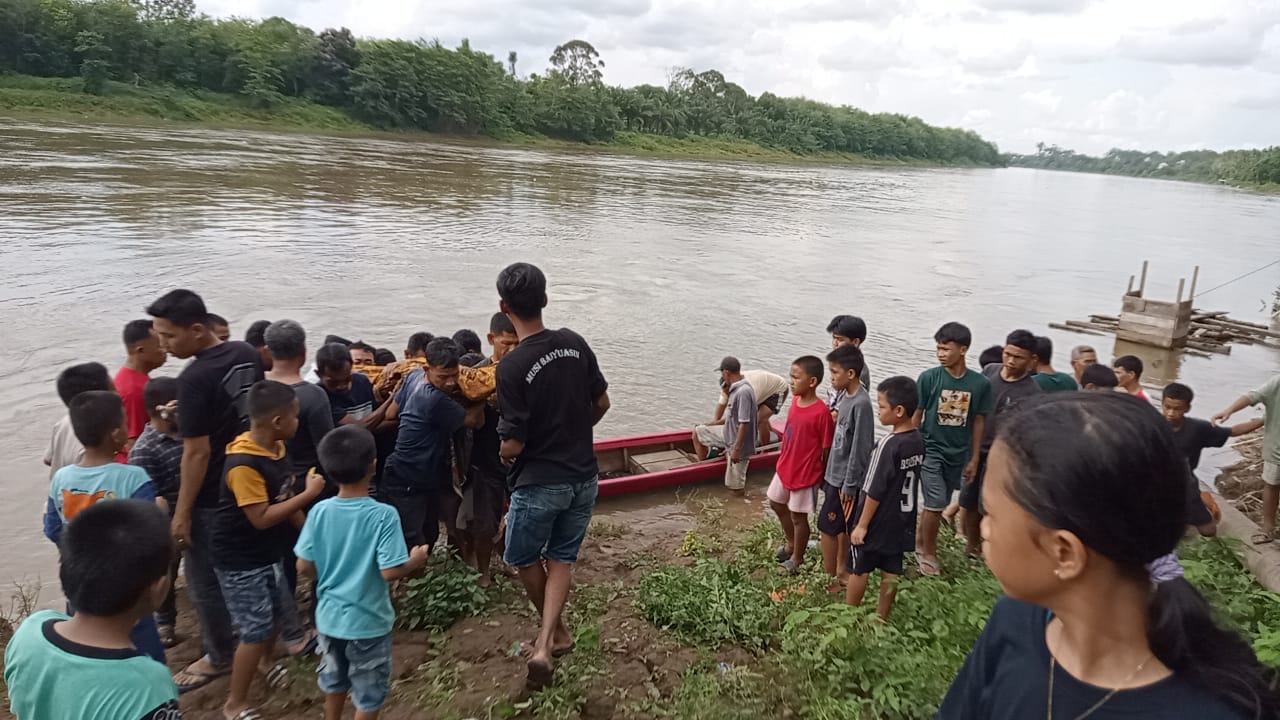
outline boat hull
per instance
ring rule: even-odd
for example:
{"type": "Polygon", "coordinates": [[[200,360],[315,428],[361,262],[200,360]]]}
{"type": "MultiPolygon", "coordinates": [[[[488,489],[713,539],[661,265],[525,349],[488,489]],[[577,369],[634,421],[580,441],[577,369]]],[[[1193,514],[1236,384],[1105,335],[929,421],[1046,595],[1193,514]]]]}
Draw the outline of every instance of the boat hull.
{"type": "MultiPolygon", "coordinates": [[[[666,468],[628,474],[619,474],[628,470],[633,457],[640,454],[673,456],[673,451],[688,455],[692,453],[691,429],[603,440],[593,444],[602,476],[599,482],[599,497],[613,497],[703,482],[724,478],[727,460],[722,457],[715,460],[689,463],[679,467],[666,468]]],[[[749,470],[773,469],[776,465],[780,453],[776,448],[753,456],[749,462],[749,470]]],[[[774,425],[775,432],[780,432],[782,428],[774,425]]]]}

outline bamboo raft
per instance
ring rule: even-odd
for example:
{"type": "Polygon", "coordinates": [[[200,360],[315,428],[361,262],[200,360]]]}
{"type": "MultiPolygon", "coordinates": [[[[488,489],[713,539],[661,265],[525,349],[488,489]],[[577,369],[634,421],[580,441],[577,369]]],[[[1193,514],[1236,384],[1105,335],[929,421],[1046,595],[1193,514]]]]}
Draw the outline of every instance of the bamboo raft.
{"type": "MultiPolygon", "coordinates": [[[[1229,318],[1226,311],[1207,311],[1193,310],[1191,318],[1191,327],[1185,342],[1185,349],[1191,354],[1205,356],[1216,354],[1229,356],[1232,344],[1256,345],[1280,350],[1280,333],[1262,324],[1229,318]]],[[[1116,334],[1121,318],[1112,315],[1092,314],[1088,321],[1068,320],[1062,323],[1049,323],[1051,328],[1080,334],[1102,336],[1116,334]]]]}

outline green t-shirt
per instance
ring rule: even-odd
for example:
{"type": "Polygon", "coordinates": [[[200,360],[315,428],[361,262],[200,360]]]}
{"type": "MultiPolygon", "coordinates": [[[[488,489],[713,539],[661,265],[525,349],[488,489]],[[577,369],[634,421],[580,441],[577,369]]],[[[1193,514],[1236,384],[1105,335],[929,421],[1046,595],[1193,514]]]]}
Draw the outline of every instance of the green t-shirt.
{"type": "Polygon", "coordinates": [[[925,439],[927,457],[937,457],[949,466],[962,465],[968,461],[972,452],[972,422],[977,415],[989,416],[994,409],[990,382],[979,372],[969,369],[959,378],[954,377],[945,367],[938,366],[922,372],[918,380],[919,407],[923,414],[921,429],[925,439]]]}
{"type": "Polygon", "coordinates": [[[64,718],[80,720],[176,720],[180,718],[177,690],[166,666],[135,649],[104,649],[74,643],[58,634],[54,626],[69,617],[57,611],[45,610],[31,615],[20,626],[6,647],[4,677],[10,697],[12,712],[21,720],[64,718]]]}
{"type": "Polygon", "coordinates": [[[1257,389],[1248,393],[1247,397],[1252,405],[1262,404],[1264,408],[1264,439],[1263,458],[1265,462],[1273,464],[1280,464],[1280,373],[1257,389]]]}
{"type": "Polygon", "coordinates": [[[1075,391],[1079,390],[1079,386],[1072,375],[1060,372],[1054,373],[1039,373],[1031,377],[1033,381],[1040,387],[1043,392],[1049,393],[1067,391],[1075,391]]]}

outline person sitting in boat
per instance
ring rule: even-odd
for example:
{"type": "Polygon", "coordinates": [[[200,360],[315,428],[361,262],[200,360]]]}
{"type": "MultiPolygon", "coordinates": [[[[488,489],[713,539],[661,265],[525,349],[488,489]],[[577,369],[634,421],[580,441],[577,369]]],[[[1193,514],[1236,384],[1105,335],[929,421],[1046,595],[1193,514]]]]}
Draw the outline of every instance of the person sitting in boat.
{"type": "Polygon", "coordinates": [[[711,422],[695,427],[693,435],[694,446],[699,460],[706,460],[712,448],[721,451],[726,447],[719,426],[725,423],[725,412],[728,402],[728,390],[736,379],[745,379],[753,389],[757,405],[757,415],[758,447],[769,443],[770,437],[769,420],[778,413],[785,402],[789,392],[788,379],[764,370],[750,370],[743,372],[739,360],[734,357],[725,357],[719,365],[721,392],[714,418],[711,422]],[[733,382],[727,379],[734,376],[733,382]]]}

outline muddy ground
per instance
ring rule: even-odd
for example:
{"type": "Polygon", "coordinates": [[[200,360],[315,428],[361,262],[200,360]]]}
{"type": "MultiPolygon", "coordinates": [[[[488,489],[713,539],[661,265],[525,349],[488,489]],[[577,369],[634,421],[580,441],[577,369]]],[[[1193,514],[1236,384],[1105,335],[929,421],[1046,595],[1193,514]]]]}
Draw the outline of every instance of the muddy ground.
{"type": "MultiPolygon", "coordinates": [[[[749,652],[731,647],[700,652],[682,645],[644,619],[629,592],[645,571],[658,565],[690,562],[680,553],[688,530],[710,531],[731,548],[734,530],[728,525],[723,501],[697,497],[681,502],[687,511],[667,514],[657,522],[624,523],[598,516],[582,549],[569,610],[572,633],[587,630],[593,637],[578,637],[579,644],[598,647],[598,652],[575,652],[561,662],[556,682],[566,688],[532,697],[526,689],[523,650],[537,636],[536,614],[513,579],[498,577],[485,613],[461,620],[444,632],[395,632],[393,650],[393,689],[381,716],[390,720],[537,717],[603,719],[662,717],[654,710],[678,690],[684,674],[696,661],[747,668],[757,661],[749,652]]],[[[323,697],[315,685],[315,657],[286,658],[292,679],[287,689],[270,690],[256,679],[253,694],[266,718],[274,720],[312,720],[322,716],[323,697]]],[[[188,720],[220,720],[229,680],[223,678],[181,697],[182,717],[188,720]]],[[[201,654],[195,616],[180,589],[178,633],[182,642],[167,652],[170,667],[176,672],[201,654]]],[[[735,503],[736,515],[758,517],[764,501],[762,489],[735,503]]],[[[0,719],[9,720],[7,697],[0,695],[0,719]]]]}
{"type": "Polygon", "coordinates": [[[1261,521],[1262,468],[1262,433],[1259,431],[1243,437],[1233,443],[1233,449],[1241,455],[1240,460],[1223,468],[1216,480],[1218,492],[1256,523],[1261,521]]]}

